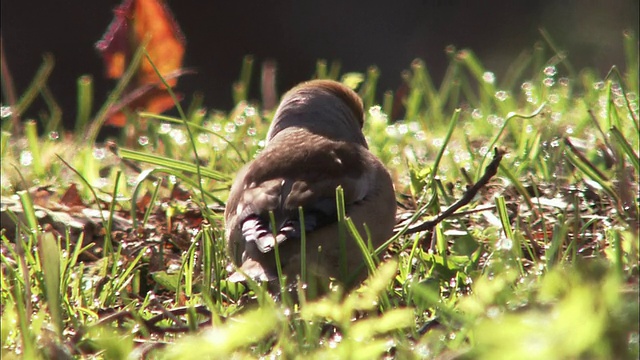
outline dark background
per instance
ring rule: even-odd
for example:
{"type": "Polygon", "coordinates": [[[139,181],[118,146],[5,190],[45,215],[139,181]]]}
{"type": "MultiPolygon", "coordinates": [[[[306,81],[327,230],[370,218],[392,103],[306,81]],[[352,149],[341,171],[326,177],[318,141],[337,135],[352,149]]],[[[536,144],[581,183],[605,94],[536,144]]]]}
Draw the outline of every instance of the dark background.
{"type": "MultiPolygon", "coordinates": [[[[450,0],[348,1],[335,0],[315,1],[272,0],[208,1],[181,0],[168,2],[188,42],[184,66],[197,69],[198,74],[184,76],[177,87],[188,96],[195,91],[202,91],[206,107],[228,110],[232,107],[231,85],[239,76],[242,57],[248,53],[256,56],[250,97],[258,98],[259,68],[262,61],[273,58],[278,64],[278,91],[282,92],[313,75],[317,59],[341,60],[343,72],[352,71],[364,72],[369,65],[377,65],[381,71],[380,90],[395,89],[401,83],[400,72],[415,58],[423,58],[435,81],[439,81],[448,62],[443,49],[451,44],[459,48],[470,47],[489,69],[499,76],[520,53],[542,38],[537,28],[544,27],[559,46],[568,51],[569,59],[575,68],[595,67],[602,77],[613,64],[624,67],[621,31],[628,29],[638,32],[638,0],[612,0],[535,1],[511,0],[477,1],[450,0]]],[[[4,51],[18,94],[26,89],[42,60],[42,53],[49,52],[55,56],[56,65],[48,83],[54,95],[63,108],[65,123],[70,124],[75,120],[76,80],[82,74],[94,75],[97,107],[102,103],[115,82],[103,78],[102,61],[93,46],[101,38],[112,18],[112,11],[119,1],[61,1],[1,0],[1,26],[4,51]]]]}

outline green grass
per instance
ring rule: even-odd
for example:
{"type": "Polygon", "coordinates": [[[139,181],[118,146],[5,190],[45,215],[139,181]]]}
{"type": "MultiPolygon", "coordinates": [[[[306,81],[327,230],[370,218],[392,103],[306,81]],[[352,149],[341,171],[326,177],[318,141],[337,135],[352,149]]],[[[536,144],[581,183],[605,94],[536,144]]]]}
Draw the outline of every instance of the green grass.
{"type": "MultiPolygon", "coordinates": [[[[143,355],[161,359],[282,357],[287,358],[377,358],[540,359],[563,358],[633,359],[639,356],[638,307],[638,52],[636,35],[626,32],[622,38],[626,62],[603,76],[590,69],[574,70],[569,59],[548,40],[516,59],[503,78],[495,79],[470,50],[447,48],[450,63],[441,84],[436,84],[425,63],[416,59],[402,76],[408,89],[402,121],[390,123],[394,93],[386,92],[380,100],[375,97],[379,69],[341,75],[339,63],[317,62],[317,77],[338,79],[358,87],[366,105],[365,133],[372,150],[392,172],[404,219],[425,220],[447,208],[481,177],[497,145],[507,150],[496,175],[467,206],[426,233],[400,234],[382,251],[388,259],[376,267],[375,257],[365,256],[370,276],[363,286],[348,293],[338,286],[318,300],[298,287],[296,304],[288,295],[275,302],[259,284],[238,285],[226,281],[228,268],[223,239],[222,208],[235,172],[260,151],[272,114],[246,98],[254,59],[246,57],[233,92],[237,105],[228,112],[203,110],[198,96],[175,118],[144,113],[133,114],[116,148],[84,141],[95,136],[110,106],[117,102],[130,76],[125,76],[94,116],[91,76],[78,79],[78,119],[73,135],[48,122],[61,116],[53,100],[39,121],[52,126],[39,138],[34,121],[21,128],[8,117],[2,119],[2,168],[1,337],[3,358],[135,358],[143,355]],[[97,210],[84,233],[75,222],[87,208],[97,210]],[[70,184],[76,184],[79,195],[71,197],[70,184]]],[[[45,85],[54,60],[49,55],[13,111],[21,116],[37,95],[52,99],[45,85]]],[[[373,252],[366,239],[358,239],[362,252],[373,252]]],[[[345,217],[343,230],[353,232],[353,223],[345,217]]],[[[140,61],[146,54],[141,49],[134,58],[140,61]]]]}

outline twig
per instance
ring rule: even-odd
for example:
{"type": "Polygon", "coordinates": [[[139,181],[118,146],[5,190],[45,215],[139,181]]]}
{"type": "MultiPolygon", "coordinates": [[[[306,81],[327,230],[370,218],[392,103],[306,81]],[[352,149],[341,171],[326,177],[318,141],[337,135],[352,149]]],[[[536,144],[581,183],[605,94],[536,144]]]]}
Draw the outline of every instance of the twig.
{"type": "Polygon", "coordinates": [[[498,167],[506,151],[496,147],[494,150],[494,158],[491,162],[485,169],[483,176],[472,186],[467,190],[461,198],[445,210],[439,214],[433,219],[424,222],[411,227],[404,232],[405,235],[433,229],[438,223],[451,216],[454,215],[455,211],[467,204],[474,198],[480,189],[486,185],[493,176],[497,174],[498,167]]]}

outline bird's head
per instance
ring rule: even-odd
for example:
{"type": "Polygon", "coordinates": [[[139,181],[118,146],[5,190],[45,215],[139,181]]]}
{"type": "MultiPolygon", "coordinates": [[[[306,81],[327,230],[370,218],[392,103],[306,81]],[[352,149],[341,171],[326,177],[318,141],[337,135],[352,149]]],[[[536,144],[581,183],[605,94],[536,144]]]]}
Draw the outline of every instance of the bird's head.
{"type": "Polygon", "coordinates": [[[300,129],[337,141],[356,142],[368,149],[362,130],[364,119],[364,114],[362,101],[354,91],[339,82],[328,80],[313,80],[296,86],[285,94],[275,114],[267,135],[267,143],[300,129]]]}

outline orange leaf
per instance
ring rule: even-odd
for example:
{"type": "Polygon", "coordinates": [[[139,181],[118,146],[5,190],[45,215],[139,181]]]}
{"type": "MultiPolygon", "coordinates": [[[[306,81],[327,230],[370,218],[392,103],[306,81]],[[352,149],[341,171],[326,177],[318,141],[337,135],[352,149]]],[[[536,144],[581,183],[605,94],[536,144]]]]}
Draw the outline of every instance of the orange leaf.
{"type": "MultiPolygon", "coordinates": [[[[181,67],[184,53],[184,39],[172,15],[166,5],[156,0],[135,0],[135,6],[133,27],[135,32],[135,38],[138,43],[142,42],[147,34],[150,38],[147,48],[149,56],[162,76],[167,75],[181,67]]],[[[150,62],[146,59],[141,63],[141,68],[138,74],[138,84],[142,85],[160,81],[150,62]]],[[[177,83],[177,79],[168,81],[169,85],[173,87],[177,83]]]]}
{"type": "MultiPolygon", "coordinates": [[[[178,77],[186,72],[181,69],[185,48],[185,40],[172,14],[164,2],[160,0],[124,0],[122,4],[114,10],[115,16],[103,38],[95,45],[101,53],[105,62],[107,78],[118,78],[122,76],[125,70],[129,65],[132,55],[143,42],[148,38],[147,51],[151,60],[170,87],[176,86],[178,77]]],[[[128,90],[119,103],[115,104],[108,114],[106,124],[121,127],[125,125],[127,119],[121,110],[127,108],[134,111],[139,110],[144,110],[149,112],[160,113],[172,108],[174,104],[149,60],[144,58],[136,71],[135,82],[129,85],[128,90]]]]}

